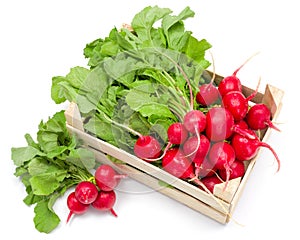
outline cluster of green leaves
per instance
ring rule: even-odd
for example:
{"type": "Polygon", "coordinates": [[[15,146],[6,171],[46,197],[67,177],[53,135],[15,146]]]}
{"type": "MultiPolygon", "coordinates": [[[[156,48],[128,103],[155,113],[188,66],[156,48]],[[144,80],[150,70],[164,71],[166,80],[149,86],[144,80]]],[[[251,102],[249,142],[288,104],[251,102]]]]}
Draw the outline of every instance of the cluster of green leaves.
{"type": "Polygon", "coordinates": [[[59,111],[46,122],[41,121],[38,128],[36,143],[29,134],[24,135],[28,146],[11,149],[12,159],[16,167],[15,176],[20,177],[26,188],[27,195],[24,200],[24,204],[31,205],[35,204],[34,213],[35,211],[34,223],[37,230],[41,232],[50,233],[61,221],[53,209],[54,204],[58,198],[64,194],[66,190],[75,185],[81,181],[89,179],[94,176],[89,171],[95,167],[95,158],[93,153],[82,147],[80,143],[75,137],[70,135],[66,127],[65,121],[64,111],[59,111]]]}
{"type": "Polygon", "coordinates": [[[131,152],[136,138],[133,134],[119,127],[123,125],[142,134],[155,134],[161,141],[165,141],[167,128],[171,123],[181,120],[186,112],[190,110],[191,104],[191,93],[187,82],[190,81],[193,96],[198,90],[198,85],[204,82],[201,76],[203,72],[210,64],[205,58],[205,51],[212,46],[205,39],[199,40],[194,37],[191,31],[185,30],[183,20],[194,16],[194,12],[187,6],[178,16],[171,15],[172,11],[167,8],[152,7],[148,6],[134,16],[131,24],[132,30],[124,27],[119,30],[113,28],[105,39],[100,38],[88,44],[84,50],[84,54],[88,61],[88,68],[80,67],[73,67],[67,76],[59,76],[53,77],[51,93],[53,99],[57,104],[69,100],[77,103],[82,115],[86,119],[84,127],[87,131],[112,144],[131,152]]]}

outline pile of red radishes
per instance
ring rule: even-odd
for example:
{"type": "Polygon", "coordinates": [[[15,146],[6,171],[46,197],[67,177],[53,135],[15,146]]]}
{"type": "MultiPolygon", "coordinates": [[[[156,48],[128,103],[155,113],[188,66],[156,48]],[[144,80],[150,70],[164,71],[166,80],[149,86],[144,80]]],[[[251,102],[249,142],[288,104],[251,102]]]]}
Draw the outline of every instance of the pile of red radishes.
{"type": "Polygon", "coordinates": [[[257,92],[258,88],[249,96],[246,98],[242,92],[242,83],[236,75],[241,68],[249,59],[245,63],[234,72],[232,76],[224,77],[217,87],[213,84],[215,73],[210,83],[201,85],[195,98],[200,107],[207,111],[200,111],[200,109],[190,109],[183,118],[183,122],[178,122],[170,125],[167,132],[168,136],[168,143],[163,146],[152,135],[140,136],[136,142],[134,148],[134,152],[136,156],[148,162],[161,161],[161,167],[166,171],[179,178],[184,179],[212,192],[215,184],[223,182],[227,184],[230,179],[244,176],[245,170],[245,165],[243,161],[247,161],[253,159],[256,155],[260,147],[265,147],[271,150],[275,157],[278,163],[278,171],[280,167],[280,162],[278,156],[268,143],[260,142],[259,131],[269,127],[279,130],[271,121],[271,112],[265,104],[255,104],[250,107],[249,102],[257,92]]]}
{"type": "Polygon", "coordinates": [[[80,182],[76,187],[74,191],[69,194],[67,200],[67,205],[70,211],[67,220],[67,224],[73,214],[82,214],[88,211],[89,207],[91,206],[100,211],[110,211],[113,215],[117,217],[117,215],[113,208],[116,201],[116,194],[114,190],[119,183],[121,178],[127,177],[125,176],[127,175],[117,174],[111,166],[104,164],[97,168],[93,179],[88,180],[80,182]]]}

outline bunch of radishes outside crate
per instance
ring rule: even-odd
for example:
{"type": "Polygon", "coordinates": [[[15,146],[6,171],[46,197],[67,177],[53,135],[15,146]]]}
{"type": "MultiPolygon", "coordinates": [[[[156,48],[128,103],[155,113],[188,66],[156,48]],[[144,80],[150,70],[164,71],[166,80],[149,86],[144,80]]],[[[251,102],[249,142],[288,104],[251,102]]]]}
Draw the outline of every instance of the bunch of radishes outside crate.
{"type": "Polygon", "coordinates": [[[73,214],[81,215],[88,211],[90,206],[100,211],[110,211],[113,215],[117,217],[117,215],[113,208],[116,201],[116,194],[114,190],[119,183],[122,178],[126,177],[126,175],[118,174],[115,171],[111,166],[103,164],[96,169],[94,176],[88,179],[77,184],[75,190],[68,195],[67,201],[67,205],[70,211],[66,222],[68,223],[73,214]]]}

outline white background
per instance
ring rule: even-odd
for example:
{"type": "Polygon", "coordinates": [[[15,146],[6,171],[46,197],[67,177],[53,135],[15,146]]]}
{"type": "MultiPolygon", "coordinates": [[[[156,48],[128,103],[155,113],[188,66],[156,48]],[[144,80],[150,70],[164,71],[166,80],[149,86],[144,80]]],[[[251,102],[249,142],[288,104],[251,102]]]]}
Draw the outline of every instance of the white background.
{"type": "Polygon", "coordinates": [[[1,110],[0,125],[1,129],[0,160],[0,192],[1,239],[8,235],[10,239],[70,239],[74,238],[105,239],[109,237],[116,239],[152,239],[156,237],[172,239],[254,239],[263,236],[283,238],[298,235],[299,202],[299,171],[300,167],[298,149],[299,124],[297,120],[299,76],[297,70],[299,63],[299,14],[297,1],[263,1],[259,0],[243,1],[233,0],[221,1],[148,1],[144,0],[134,1],[91,1],[70,1],[54,0],[50,1],[18,0],[0,2],[0,73],[1,85],[0,102],[1,110]],[[10,148],[25,146],[24,134],[28,132],[35,136],[39,122],[46,119],[57,111],[63,109],[65,105],[56,106],[50,97],[51,77],[67,74],[70,68],[77,65],[86,66],[86,61],[83,56],[83,49],[86,44],[99,37],[105,37],[110,29],[125,22],[129,23],[134,15],[144,7],[155,4],[170,8],[177,14],[186,6],[190,6],[196,13],[195,17],[186,21],[186,28],[192,31],[197,38],[206,38],[213,46],[212,51],[214,55],[217,73],[229,76],[247,58],[257,51],[261,52],[238,74],[243,84],[255,88],[259,76],[262,76],[261,90],[269,83],[284,90],[283,108],[278,120],[282,132],[273,131],[267,142],[276,149],[282,163],[281,171],[275,174],[276,164],[272,155],[268,150],[264,149],[255,167],[233,216],[235,220],[245,226],[241,226],[232,221],[224,226],[159,193],[152,191],[143,185],[129,179],[122,181],[117,192],[117,201],[115,209],[119,216],[115,218],[109,214],[100,214],[92,211],[84,215],[73,218],[69,225],[64,224],[68,211],[65,198],[59,199],[54,207],[62,221],[58,228],[49,235],[36,232],[33,222],[33,207],[28,207],[21,201],[26,196],[24,186],[13,174],[15,169],[10,156],[10,148]],[[133,190],[140,194],[132,194],[133,190]]]}

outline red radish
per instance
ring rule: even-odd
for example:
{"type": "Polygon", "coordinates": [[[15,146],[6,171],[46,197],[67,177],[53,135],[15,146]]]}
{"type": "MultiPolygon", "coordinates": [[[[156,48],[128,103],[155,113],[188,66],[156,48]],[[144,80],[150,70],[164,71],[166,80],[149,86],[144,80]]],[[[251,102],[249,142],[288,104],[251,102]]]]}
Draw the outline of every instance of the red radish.
{"type": "Polygon", "coordinates": [[[206,117],[204,113],[199,110],[190,110],[184,117],[184,123],[183,123],[188,132],[195,133],[200,133],[205,130],[206,124],[206,117]]]}
{"type": "Polygon", "coordinates": [[[199,168],[207,152],[206,150],[209,146],[209,142],[204,135],[200,136],[200,133],[205,130],[206,126],[206,115],[202,112],[198,110],[193,110],[189,112],[184,116],[184,125],[186,129],[190,132],[197,135],[196,136],[195,138],[190,139],[191,143],[193,143],[193,146],[189,146],[189,144],[183,144],[186,146],[185,149],[185,154],[188,156],[193,156],[191,157],[195,164],[196,170],[196,178],[198,178],[197,172],[198,173],[199,172],[199,168]],[[201,141],[201,137],[202,139],[204,141],[201,141]],[[197,151],[198,153],[196,157],[196,155],[197,151]]]}
{"type": "Polygon", "coordinates": [[[173,144],[178,145],[179,145],[185,142],[185,141],[188,137],[188,132],[182,123],[177,122],[170,125],[167,131],[167,133],[169,141],[165,148],[163,152],[159,157],[153,158],[142,158],[145,160],[149,162],[152,162],[160,160],[164,157],[166,153],[170,148],[173,144]]]}
{"type": "Polygon", "coordinates": [[[134,146],[134,152],[136,156],[142,159],[151,159],[156,158],[160,155],[161,151],[161,147],[158,141],[153,137],[149,135],[145,136],[131,128],[127,126],[114,121],[104,114],[103,117],[111,123],[126,130],[132,134],[138,136],[138,138],[134,146]]]}
{"type": "MultiPolygon", "coordinates": [[[[260,141],[258,138],[254,139],[249,139],[239,134],[234,134],[231,141],[231,144],[236,154],[236,158],[239,160],[244,161],[250,160],[256,156],[260,147],[264,147],[269,149],[273,154],[278,164],[278,168],[277,171],[279,171],[280,167],[280,161],[278,156],[273,148],[268,144],[260,141]]],[[[248,130],[249,132],[253,132],[252,130],[248,130]]]]}
{"type": "Polygon", "coordinates": [[[211,83],[201,85],[199,88],[199,91],[196,95],[196,102],[203,106],[207,106],[211,105],[216,102],[219,98],[219,91],[217,87],[213,85],[212,81],[211,83]]]}
{"type": "Polygon", "coordinates": [[[234,125],[234,119],[232,115],[227,109],[219,107],[214,107],[216,108],[212,108],[207,112],[206,117],[207,123],[206,130],[206,134],[208,138],[212,141],[216,141],[215,142],[224,140],[230,137],[232,133],[232,129],[234,125]]]}
{"type": "Polygon", "coordinates": [[[176,148],[169,149],[166,153],[164,157],[163,156],[162,165],[163,169],[176,177],[180,178],[181,179],[187,179],[192,182],[198,186],[206,192],[223,208],[225,207],[222,204],[199,179],[195,176],[193,167],[191,161],[186,157],[184,155],[178,147],[174,147],[176,148]]]}
{"type": "Polygon", "coordinates": [[[249,128],[247,122],[245,120],[241,120],[237,122],[235,122],[235,125],[239,127],[241,129],[248,129],[249,128]]]}
{"type": "Polygon", "coordinates": [[[114,205],[116,201],[116,195],[114,191],[113,190],[111,191],[100,191],[97,198],[96,199],[92,204],[93,207],[98,210],[103,211],[110,211],[116,218],[117,216],[117,215],[113,208],[114,205]]]}
{"type": "Polygon", "coordinates": [[[68,223],[70,219],[73,214],[77,214],[79,215],[84,213],[88,210],[89,206],[88,204],[84,204],[79,201],[78,200],[75,196],[75,192],[73,192],[69,194],[67,200],[67,205],[70,211],[67,218],[66,223],[68,223]]]}
{"type": "Polygon", "coordinates": [[[95,175],[95,179],[96,183],[100,190],[106,191],[110,191],[114,189],[119,184],[120,180],[121,179],[126,177],[126,175],[121,174],[117,174],[114,169],[110,166],[106,164],[103,164],[97,168],[94,175],[95,175]]]}
{"type": "Polygon", "coordinates": [[[215,175],[207,177],[205,177],[201,179],[202,182],[207,188],[211,193],[213,193],[214,187],[217,183],[218,184],[222,183],[221,179],[219,178],[215,175]]]}
{"type": "Polygon", "coordinates": [[[193,136],[188,139],[183,145],[183,151],[185,155],[186,156],[190,158],[194,163],[195,169],[195,173],[196,177],[198,177],[201,165],[209,150],[210,146],[210,142],[206,136],[202,134],[198,137],[199,136],[193,136]]]}
{"type": "Polygon", "coordinates": [[[174,147],[174,148],[168,150],[162,160],[162,166],[164,170],[177,177],[183,179],[191,179],[195,177],[194,174],[194,170],[192,164],[192,163],[183,153],[178,147],[174,147]]]}
{"type": "Polygon", "coordinates": [[[246,115],[246,120],[248,124],[251,129],[256,130],[264,129],[267,127],[273,128],[274,129],[278,131],[280,131],[271,121],[271,113],[269,109],[265,104],[261,103],[259,104],[253,105],[249,110],[247,116],[246,115]]]}
{"type": "Polygon", "coordinates": [[[215,174],[216,170],[216,169],[213,165],[206,156],[203,161],[199,169],[199,174],[198,172],[199,177],[202,177],[200,178],[211,176],[215,174]]]}
{"type": "Polygon", "coordinates": [[[75,196],[79,202],[83,203],[84,204],[89,204],[93,202],[97,197],[98,193],[98,190],[94,183],[93,183],[89,181],[82,181],[76,186],[75,191],[75,196]]]}
{"type": "MultiPolygon", "coordinates": [[[[240,177],[243,177],[245,173],[245,167],[243,162],[238,160],[235,160],[230,166],[230,173],[229,180],[240,177]]],[[[219,170],[219,174],[221,178],[225,181],[227,177],[226,174],[227,174],[225,169],[221,169],[223,170],[219,170]]]]}
{"type": "Polygon", "coordinates": [[[222,79],[222,80],[218,86],[218,90],[220,94],[222,97],[226,94],[232,91],[242,91],[242,88],[241,81],[235,76],[236,72],[233,72],[235,73],[231,76],[226,77],[222,79]]]}
{"type": "Polygon", "coordinates": [[[196,95],[196,102],[203,106],[208,106],[216,102],[219,98],[219,91],[217,87],[213,84],[215,79],[215,69],[214,60],[212,56],[213,62],[212,60],[213,70],[213,75],[210,82],[206,84],[202,84],[199,88],[199,92],[196,95]]]}
{"type": "Polygon", "coordinates": [[[220,170],[224,169],[226,172],[226,180],[225,178],[226,183],[225,188],[229,180],[230,174],[231,168],[230,170],[230,165],[234,162],[235,158],[235,153],[234,149],[229,143],[223,142],[217,142],[211,146],[211,148],[209,152],[209,159],[210,161],[216,169],[220,170]]]}
{"type": "Polygon", "coordinates": [[[241,92],[237,91],[231,91],[223,96],[222,100],[222,104],[224,108],[228,109],[232,114],[234,118],[235,121],[239,121],[243,119],[246,115],[248,110],[248,99],[244,97],[244,96],[241,92]]]}
{"type": "Polygon", "coordinates": [[[237,69],[234,72],[231,76],[228,76],[222,79],[223,80],[219,83],[218,90],[222,97],[226,94],[232,91],[237,91],[241,92],[242,91],[242,87],[240,79],[236,76],[240,69],[256,55],[259,53],[255,53],[250,57],[237,69]]]}
{"type": "Polygon", "coordinates": [[[208,138],[203,134],[200,134],[199,138],[196,136],[192,136],[186,140],[184,144],[183,145],[183,151],[186,156],[193,160],[195,158],[205,158],[209,150],[210,146],[210,142],[208,138]]]}
{"type": "Polygon", "coordinates": [[[177,122],[170,125],[167,131],[168,139],[171,144],[175,144],[179,145],[183,143],[187,138],[188,137],[188,133],[186,129],[182,123],[177,122]]]}
{"type": "Polygon", "coordinates": [[[248,102],[255,97],[256,93],[257,94],[260,83],[260,78],[256,89],[251,95],[250,95],[246,98],[242,92],[238,91],[233,91],[229,92],[223,96],[222,100],[222,104],[224,108],[228,109],[232,114],[234,118],[235,121],[239,121],[245,118],[246,115],[248,111],[249,104],[248,102]]]}
{"type": "Polygon", "coordinates": [[[220,107],[215,107],[210,109],[206,115],[207,124],[206,125],[206,135],[210,140],[211,141],[215,142],[222,141],[229,138],[233,133],[233,132],[237,132],[241,134],[243,134],[249,138],[253,139],[256,137],[255,133],[252,133],[245,131],[237,125],[234,124],[234,119],[232,115],[227,109],[220,107]]]}
{"type": "Polygon", "coordinates": [[[158,158],[160,156],[161,152],[161,146],[159,142],[153,137],[149,135],[145,135],[147,136],[140,136],[137,140],[134,146],[134,152],[136,156],[142,159],[146,159],[150,161],[152,159],[158,158]]]}

